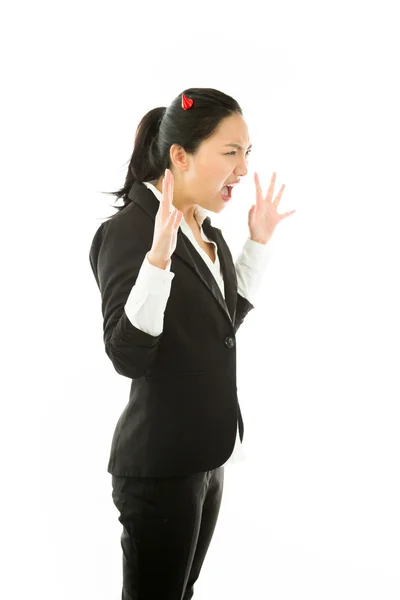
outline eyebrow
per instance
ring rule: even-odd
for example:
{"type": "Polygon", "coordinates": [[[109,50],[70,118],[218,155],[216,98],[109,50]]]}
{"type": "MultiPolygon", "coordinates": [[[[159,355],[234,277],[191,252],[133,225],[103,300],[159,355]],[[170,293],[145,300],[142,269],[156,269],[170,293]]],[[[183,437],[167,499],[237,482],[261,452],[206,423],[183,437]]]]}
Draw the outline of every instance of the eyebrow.
{"type": "MultiPolygon", "coordinates": [[[[235,147],[236,148],[240,150],[244,149],[239,144],[233,143],[229,143],[231,144],[225,144],[225,146],[235,147]]],[[[252,144],[250,144],[248,148],[249,149],[253,148],[252,147],[252,144]]]]}

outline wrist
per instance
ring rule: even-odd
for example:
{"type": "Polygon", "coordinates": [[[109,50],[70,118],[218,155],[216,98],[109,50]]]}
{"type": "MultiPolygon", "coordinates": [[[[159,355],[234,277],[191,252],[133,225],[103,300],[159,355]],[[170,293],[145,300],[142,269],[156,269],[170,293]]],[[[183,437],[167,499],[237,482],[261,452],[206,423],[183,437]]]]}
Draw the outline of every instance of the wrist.
{"type": "Polygon", "coordinates": [[[255,242],[258,243],[265,245],[266,245],[271,238],[262,239],[260,238],[254,238],[250,236],[250,239],[255,242]]]}
{"type": "Polygon", "coordinates": [[[162,260],[156,258],[151,255],[150,251],[147,255],[147,259],[150,264],[160,269],[165,270],[168,263],[168,261],[162,260]]]}

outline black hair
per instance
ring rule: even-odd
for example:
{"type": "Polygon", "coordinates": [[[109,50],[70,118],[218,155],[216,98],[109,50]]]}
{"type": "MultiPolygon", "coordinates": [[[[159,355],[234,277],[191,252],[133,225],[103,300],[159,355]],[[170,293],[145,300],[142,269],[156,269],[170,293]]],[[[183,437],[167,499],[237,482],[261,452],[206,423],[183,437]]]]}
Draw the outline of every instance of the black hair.
{"type": "Polygon", "coordinates": [[[217,131],[222,120],[236,113],[243,115],[242,109],[236,100],[222,92],[212,88],[188,88],[183,92],[186,96],[194,101],[193,107],[187,110],[182,109],[182,94],[178,95],[172,102],[169,107],[158,107],[151,110],[143,116],[136,130],[133,153],[130,159],[124,186],[116,192],[101,192],[117,196],[118,201],[121,197],[125,205],[116,207],[118,212],[124,209],[132,201],[128,198],[128,194],[135,181],[141,182],[159,179],[165,172],[165,168],[171,168],[170,148],[174,144],[181,145],[188,154],[195,154],[201,143],[212,137],[217,131]]]}

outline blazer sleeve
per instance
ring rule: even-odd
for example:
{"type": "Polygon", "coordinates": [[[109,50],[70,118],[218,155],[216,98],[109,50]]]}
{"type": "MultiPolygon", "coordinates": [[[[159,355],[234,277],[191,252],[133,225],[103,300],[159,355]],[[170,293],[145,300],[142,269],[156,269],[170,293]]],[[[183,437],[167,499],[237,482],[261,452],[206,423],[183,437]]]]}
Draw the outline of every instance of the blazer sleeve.
{"type": "Polygon", "coordinates": [[[248,237],[243,247],[242,251],[235,264],[235,269],[238,283],[237,304],[236,308],[235,333],[242,323],[247,314],[254,308],[253,302],[254,302],[266,268],[273,252],[273,247],[270,240],[266,245],[255,242],[248,237]]]}
{"type": "Polygon", "coordinates": [[[161,335],[152,335],[139,329],[132,324],[125,311],[125,304],[136,281],[143,262],[152,244],[154,226],[142,209],[133,203],[101,225],[94,236],[90,250],[90,263],[101,294],[101,303],[103,319],[103,336],[106,352],[117,372],[132,379],[140,377],[147,371],[155,359],[161,335]]]}
{"type": "Polygon", "coordinates": [[[245,298],[238,293],[237,294],[236,311],[235,316],[234,329],[235,335],[243,322],[246,316],[254,307],[250,302],[250,301],[245,298]]]}

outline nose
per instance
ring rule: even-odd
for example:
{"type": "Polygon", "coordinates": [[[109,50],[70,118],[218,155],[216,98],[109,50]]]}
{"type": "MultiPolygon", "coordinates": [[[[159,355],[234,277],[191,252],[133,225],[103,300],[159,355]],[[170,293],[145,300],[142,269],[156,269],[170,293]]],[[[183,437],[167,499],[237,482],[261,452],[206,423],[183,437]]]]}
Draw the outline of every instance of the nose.
{"type": "Polygon", "coordinates": [[[244,158],[241,160],[240,161],[235,170],[235,174],[238,176],[243,176],[247,175],[248,171],[247,164],[246,165],[247,160],[248,159],[244,158]]]}

